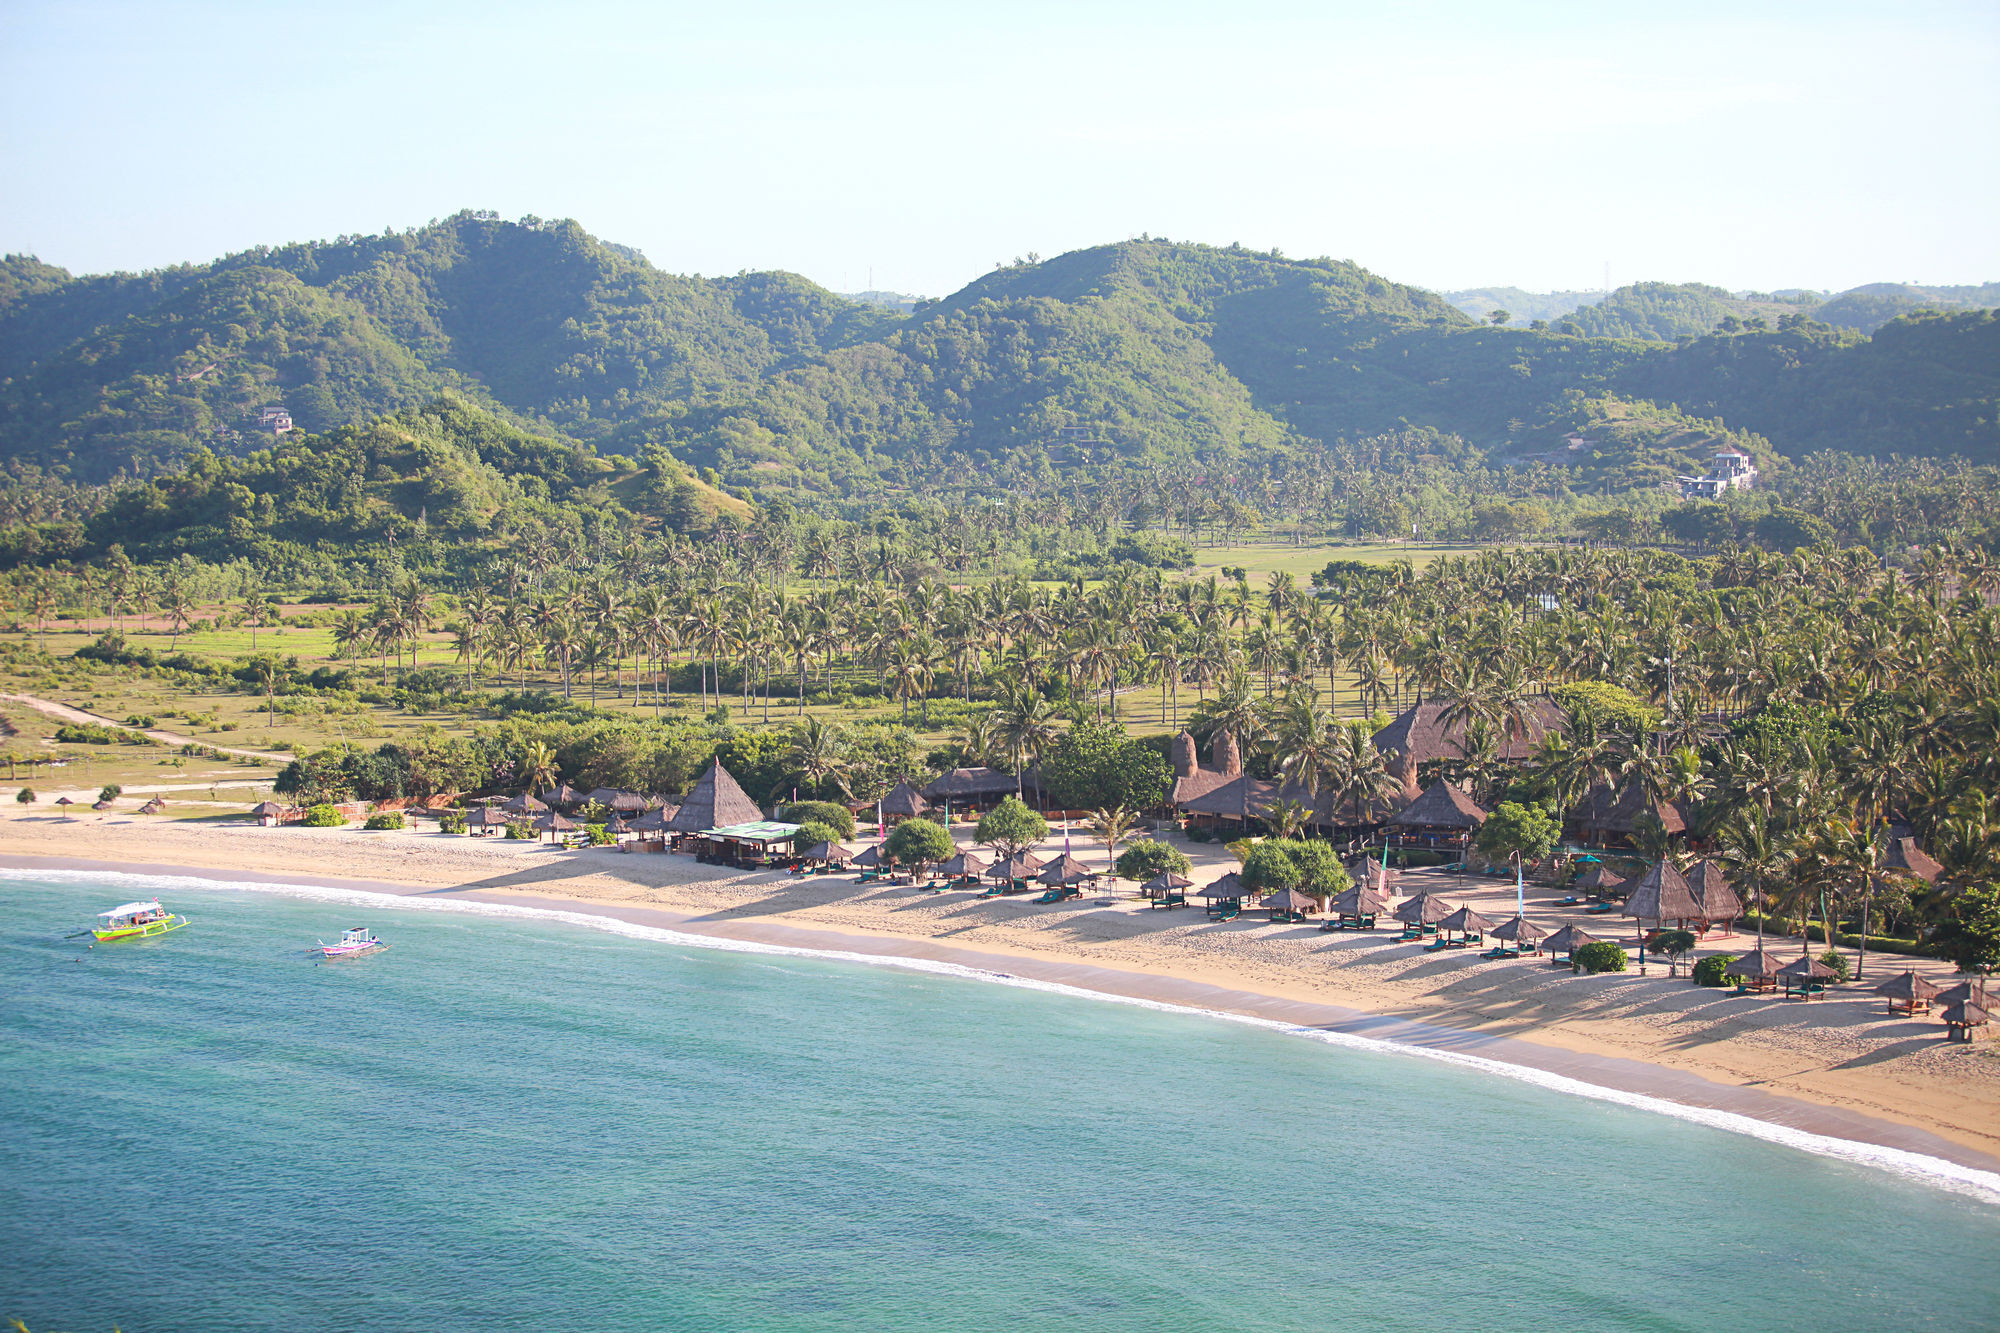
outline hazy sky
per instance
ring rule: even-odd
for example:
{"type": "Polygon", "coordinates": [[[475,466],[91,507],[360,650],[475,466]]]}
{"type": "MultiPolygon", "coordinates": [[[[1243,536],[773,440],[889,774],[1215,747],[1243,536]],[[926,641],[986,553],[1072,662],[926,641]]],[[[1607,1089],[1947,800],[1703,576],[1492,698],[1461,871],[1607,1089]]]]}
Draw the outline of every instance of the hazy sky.
{"type": "Polygon", "coordinates": [[[1591,288],[1649,278],[1758,288],[2000,280],[2000,3],[1446,3],[1172,4],[616,3],[64,4],[0,2],[0,129],[6,149],[0,244],[79,271],[145,268],[270,243],[415,225],[467,207],[568,218],[680,272],[788,268],[843,291],[865,284],[940,295],[1008,259],[1149,234],[1352,259],[1390,278],[1435,287],[1591,288]]]}

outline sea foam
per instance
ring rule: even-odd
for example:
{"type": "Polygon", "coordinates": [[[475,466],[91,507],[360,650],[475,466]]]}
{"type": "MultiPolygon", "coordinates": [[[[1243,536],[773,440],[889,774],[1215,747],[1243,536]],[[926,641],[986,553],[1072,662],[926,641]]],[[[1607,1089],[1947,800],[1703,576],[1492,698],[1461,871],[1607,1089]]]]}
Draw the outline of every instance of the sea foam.
{"type": "Polygon", "coordinates": [[[109,883],[158,892],[176,889],[263,892],[310,900],[392,910],[432,911],[477,916],[555,921],[630,938],[720,952],[827,960],[898,969],[1246,1025],[1350,1050],[1429,1060],[1507,1078],[1551,1091],[1663,1115],[1818,1155],[1874,1168],[2000,1207],[2000,1175],[1922,1153],[1815,1133],[1724,1110],[1688,1105],[1482,1056],[1044,981],[938,960],[743,941],[636,923],[581,911],[271,881],[242,881],[109,871],[0,869],[0,880],[109,883]]]}

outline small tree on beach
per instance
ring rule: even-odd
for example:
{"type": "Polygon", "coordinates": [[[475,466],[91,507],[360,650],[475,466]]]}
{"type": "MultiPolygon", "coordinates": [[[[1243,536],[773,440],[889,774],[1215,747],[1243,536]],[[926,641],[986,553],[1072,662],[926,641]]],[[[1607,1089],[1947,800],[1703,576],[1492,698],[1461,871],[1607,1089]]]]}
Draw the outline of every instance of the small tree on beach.
{"type": "Polygon", "coordinates": [[[35,791],[28,787],[22,787],[16,795],[17,802],[23,805],[33,804],[37,798],[35,791]]]}
{"type": "Polygon", "coordinates": [[[1004,857],[1011,857],[1045,840],[1048,835],[1047,821],[1017,797],[1008,797],[979,820],[974,836],[979,843],[993,847],[1004,857]]]}
{"type": "Polygon", "coordinates": [[[950,834],[941,826],[926,819],[905,819],[890,834],[883,846],[883,851],[899,864],[920,867],[938,863],[950,858],[957,851],[950,834]]]}
{"type": "Polygon", "coordinates": [[[1667,956],[1670,961],[1670,977],[1678,977],[1678,962],[1696,947],[1698,940],[1694,933],[1683,929],[1661,931],[1654,940],[1654,946],[1658,952],[1667,956]]]}
{"type": "Polygon", "coordinates": [[[1116,805],[1091,811],[1089,816],[1092,828],[1107,845],[1107,862],[1115,864],[1117,845],[1133,828],[1138,823],[1138,814],[1122,805],[1116,805]]]}
{"type": "Polygon", "coordinates": [[[1186,875],[1192,868],[1191,862],[1185,853],[1170,844],[1154,840],[1143,840],[1131,844],[1118,856],[1115,869],[1118,877],[1143,883],[1167,871],[1186,875]]]}
{"type": "Polygon", "coordinates": [[[109,802],[114,801],[122,795],[122,786],[116,783],[109,783],[102,787],[99,794],[100,801],[109,802]]]}

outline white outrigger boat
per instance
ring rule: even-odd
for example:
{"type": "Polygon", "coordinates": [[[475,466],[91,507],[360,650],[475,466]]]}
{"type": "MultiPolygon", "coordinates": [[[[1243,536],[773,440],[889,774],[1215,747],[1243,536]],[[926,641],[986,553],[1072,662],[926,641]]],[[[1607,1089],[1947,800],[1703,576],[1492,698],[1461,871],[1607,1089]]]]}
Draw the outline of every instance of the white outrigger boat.
{"type": "Polygon", "coordinates": [[[168,912],[157,899],[128,903],[99,914],[97,919],[100,924],[90,931],[97,942],[151,937],[177,929],[188,924],[187,918],[168,912]]]}
{"type": "Polygon", "coordinates": [[[325,958],[342,958],[377,951],[388,947],[365,927],[358,927],[345,930],[338,941],[330,945],[321,940],[317,942],[325,958]]]}

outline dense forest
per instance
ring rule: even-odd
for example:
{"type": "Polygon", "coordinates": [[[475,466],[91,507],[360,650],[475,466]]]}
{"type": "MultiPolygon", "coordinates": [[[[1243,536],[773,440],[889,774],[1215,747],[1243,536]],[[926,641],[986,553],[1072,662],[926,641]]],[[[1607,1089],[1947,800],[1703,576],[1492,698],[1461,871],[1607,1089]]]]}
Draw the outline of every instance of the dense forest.
{"type": "MultiPolygon", "coordinates": [[[[453,395],[515,427],[636,460],[656,448],[735,493],[802,503],[902,493],[944,475],[1001,496],[1030,480],[1093,475],[1108,466],[1177,470],[1224,483],[1245,471],[1308,466],[1339,445],[1419,429],[1457,436],[1481,459],[1533,452],[1577,421],[1583,401],[1647,402],[1758,436],[1777,458],[1836,449],[1876,456],[2000,458],[2000,322],[1979,311],[1903,316],[1867,336],[1814,321],[1807,306],[1771,299],[1746,318],[1726,292],[1641,283],[1546,327],[1499,325],[1348,263],[1145,238],[1006,267],[911,313],[846,300],[793,275],[675,276],[568,223],[464,213],[416,230],[248,251],[207,265],[80,278],[16,255],[0,269],[0,453],[22,485],[46,477],[85,485],[174,469],[201,453],[245,455],[270,442],[264,411],[281,407],[301,430],[323,434],[453,395]]],[[[1642,465],[1630,484],[1659,480],[1642,465]]]]}

